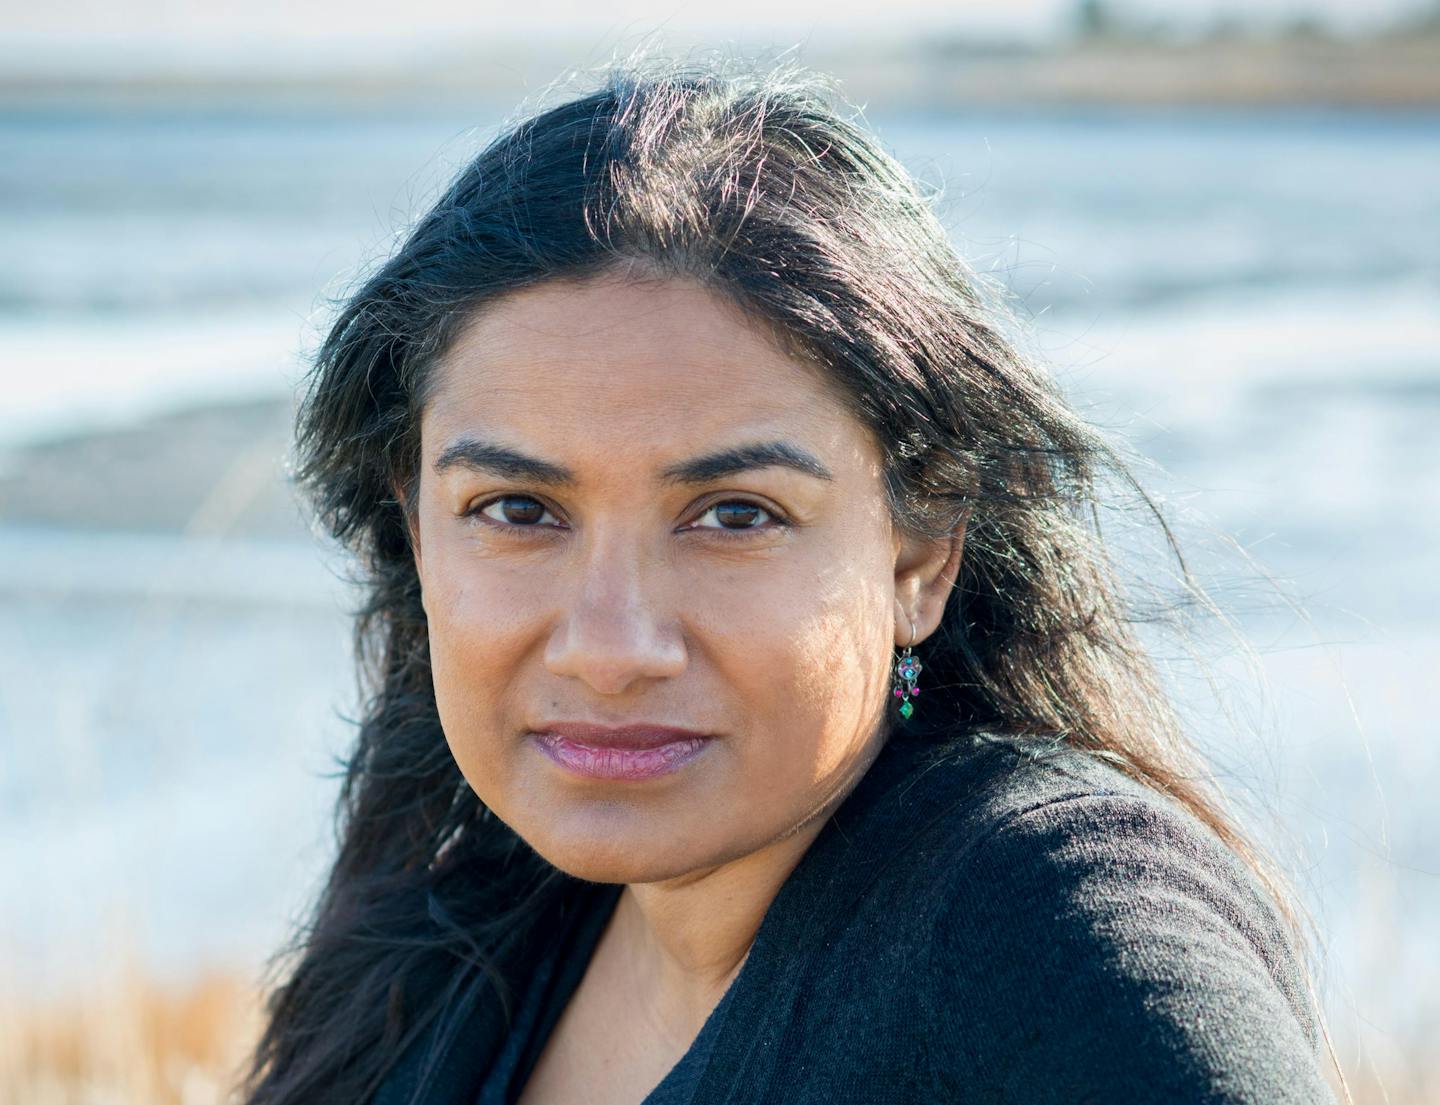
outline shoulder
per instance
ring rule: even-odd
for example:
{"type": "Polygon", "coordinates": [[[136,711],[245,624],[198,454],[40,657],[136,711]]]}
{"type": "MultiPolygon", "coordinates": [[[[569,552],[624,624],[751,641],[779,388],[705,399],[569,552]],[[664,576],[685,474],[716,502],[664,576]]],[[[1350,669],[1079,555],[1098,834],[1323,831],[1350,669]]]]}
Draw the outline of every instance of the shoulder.
{"type": "Polygon", "coordinates": [[[924,894],[918,920],[925,926],[928,970],[918,998],[931,1031],[927,1047],[937,1091],[1011,1102],[1109,1100],[1331,1102],[1316,1060],[1318,1034],[1299,956],[1269,895],[1245,863],[1179,802],[1133,779],[1096,754],[1065,747],[1042,748],[1003,742],[936,759],[914,776],[913,786],[960,795],[964,781],[973,789],[914,841],[924,894]]]}

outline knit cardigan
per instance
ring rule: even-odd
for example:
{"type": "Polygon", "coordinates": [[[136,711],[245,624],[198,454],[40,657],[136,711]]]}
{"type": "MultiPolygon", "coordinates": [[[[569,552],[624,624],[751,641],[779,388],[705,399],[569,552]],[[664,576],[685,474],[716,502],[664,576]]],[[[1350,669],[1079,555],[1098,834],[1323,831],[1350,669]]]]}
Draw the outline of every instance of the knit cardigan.
{"type": "MultiPolygon", "coordinates": [[[[1101,756],[1062,744],[975,733],[941,740],[901,727],[825,824],[766,911],[748,958],[688,1052],[641,1105],[974,1102],[1019,1105],[1244,1103],[1334,1105],[1318,1060],[1318,1028],[1299,958],[1271,901],[1248,868],[1180,803],[1132,779],[1101,756]]],[[[401,1056],[374,1100],[375,1105],[471,1105],[508,1032],[500,1002],[480,989],[401,1056]]],[[[619,888],[575,882],[601,908],[612,908],[619,888]]],[[[504,969],[521,989],[534,953],[513,955],[504,969]]]]}

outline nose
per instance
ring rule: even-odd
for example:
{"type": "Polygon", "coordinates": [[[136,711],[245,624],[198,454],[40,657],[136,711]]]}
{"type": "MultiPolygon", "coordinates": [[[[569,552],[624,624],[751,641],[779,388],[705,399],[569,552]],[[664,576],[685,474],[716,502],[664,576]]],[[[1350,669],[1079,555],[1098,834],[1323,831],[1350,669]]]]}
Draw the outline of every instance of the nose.
{"type": "Polygon", "coordinates": [[[678,624],[670,614],[666,597],[669,590],[632,542],[606,540],[581,553],[556,582],[559,610],[558,622],[547,644],[544,661],[551,673],[580,679],[599,694],[618,695],[651,679],[673,678],[684,671],[686,652],[678,624]]]}

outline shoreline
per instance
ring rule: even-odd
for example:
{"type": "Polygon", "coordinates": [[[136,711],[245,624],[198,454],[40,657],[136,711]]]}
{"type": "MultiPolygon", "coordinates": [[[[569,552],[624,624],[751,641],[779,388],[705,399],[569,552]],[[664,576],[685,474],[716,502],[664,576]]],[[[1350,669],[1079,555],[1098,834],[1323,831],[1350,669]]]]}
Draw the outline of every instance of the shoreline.
{"type": "Polygon", "coordinates": [[[287,471],[295,399],[279,398],[212,400],[147,414],[113,425],[86,426],[7,446],[0,474],[0,527],[39,527],[79,531],[118,531],[314,543],[287,471]]]}
{"type": "MultiPolygon", "coordinates": [[[[1215,37],[1180,41],[1109,36],[1036,45],[975,40],[956,31],[854,44],[799,41],[796,59],[835,78],[848,98],[886,110],[964,111],[1067,107],[1158,108],[1365,108],[1392,111],[1425,111],[1440,108],[1440,30],[1358,38],[1321,36],[1215,37]]],[[[8,65],[10,76],[0,76],[0,111],[97,110],[276,108],[340,111],[388,109],[474,111],[478,103],[497,105],[507,113],[517,96],[540,97],[548,85],[599,66],[594,43],[464,44],[423,53],[397,46],[394,53],[362,60],[338,58],[247,71],[218,59],[210,70],[193,61],[157,58],[131,72],[95,72],[81,56],[55,55],[47,66],[8,65]]],[[[724,39],[720,51],[772,57],[778,47],[724,39]]],[[[673,53],[698,44],[678,41],[673,53]]]]}

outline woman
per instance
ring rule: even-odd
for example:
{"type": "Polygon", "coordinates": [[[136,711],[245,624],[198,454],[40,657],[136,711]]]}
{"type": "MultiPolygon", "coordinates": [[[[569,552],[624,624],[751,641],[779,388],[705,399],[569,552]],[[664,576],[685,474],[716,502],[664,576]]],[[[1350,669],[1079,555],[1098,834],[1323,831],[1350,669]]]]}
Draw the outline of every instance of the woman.
{"type": "Polygon", "coordinates": [[[369,575],[357,636],[373,689],[343,787],[341,853],[287,978],[274,995],[246,1090],[251,1103],[755,1102],[1332,1101],[1316,1059],[1322,1034],[1287,896],[1205,790],[1140,648],[1093,523],[1100,476],[1124,465],[1006,342],[918,187],[869,135],[830,106],[830,87],[801,71],[630,65],[613,69],[603,88],[520,123],[475,157],[384,266],[348,300],[323,346],[298,424],[298,476],[331,532],[358,553],[369,575]]]}

